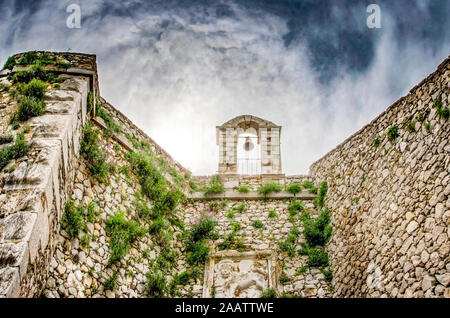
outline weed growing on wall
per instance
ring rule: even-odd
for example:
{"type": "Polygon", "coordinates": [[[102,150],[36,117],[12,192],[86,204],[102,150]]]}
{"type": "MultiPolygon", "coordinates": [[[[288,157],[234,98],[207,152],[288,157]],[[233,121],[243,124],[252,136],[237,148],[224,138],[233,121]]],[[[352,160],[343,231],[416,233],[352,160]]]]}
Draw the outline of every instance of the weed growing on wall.
{"type": "Polygon", "coordinates": [[[104,282],[104,287],[106,290],[110,290],[114,291],[116,289],[117,285],[117,281],[119,276],[118,271],[114,271],[112,275],[106,279],[105,284],[104,282]]]}
{"type": "Polygon", "coordinates": [[[168,290],[167,282],[164,273],[157,268],[156,269],[153,264],[150,271],[146,275],[147,280],[145,287],[145,293],[147,297],[156,298],[160,298],[165,297],[168,290]]]}
{"type": "Polygon", "coordinates": [[[328,266],[329,264],[329,260],[327,252],[322,248],[324,247],[312,247],[314,248],[309,248],[308,257],[308,265],[311,267],[319,267],[328,266]]]}
{"type": "Polygon", "coordinates": [[[205,189],[204,194],[206,196],[208,196],[214,194],[220,194],[225,192],[225,188],[223,183],[222,183],[220,175],[215,175],[211,177],[211,178],[209,186],[205,189]]]}
{"type": "Polygon", "coordinates": [[[328,190],[328,186],[326,182],[324,180],[320,185],[318,191],[317,196],[314,201],[315,206],[319,208],[319,209],[323,208],[324,204],[324,201],[328,190]]]}
{"type": "Polygon", "coordinates": [[[109,173],[109,166],[106,162],[106,154],[104,150],[100,145],[100,139],[99,132],[90,122],[83,128],[83,134],[80,145],[80,152],[86,160],[88,169],[90,172],[92,177],[104,183],[108,183],[107,177],[109,173]]]}
{"type": "Polygon", "coordinates": [[[19,101],[19,106],[17,112],[17,120],[21,121],[25,121],[29,119],[30,118],[42,115],[44,112],[45,107],[45,103],[41,100],[37,99],[33,97],[23,96],[21,96],[18,101],[19,101]]]}
{"type": "Polygon", "coordinates": [[[47,84],[44,82],[38,79],[33,79],[27,84],[21,83],[17,83],[14,95],[16,96],[20,96],[21,95],[37,99],[38,100],[42,100],[47,90],[47,84]]]}
{"type": "MultiPolygon", "coordinates": [[[[78,237],[81,232],[87,231],[86,223],[88,222],[93,223],[97,221],[98,215],[97,207],[92,200],[88,205],[80,204],[77,207],[72,199],[69,199],[66,203],[64,212],[62,220],[62,225],[70,237],[74,238],[78,237]]],[[[90,239],[89,235],[85,234],[80,240],[82,246],[86,248],[89,247],[90,239]]]]}
{"type": "Polygon", "coordinates": [[[308,180],[304,181],[302,185],[304,186],[302,187],[306,189],[310,192],[309,193],[313,194],[317,194],[317,187],[315,187],[313,183],[310,181],[306,181],[308,180]]]}
{"type": "Polygon", "coordinates": [[[69,200],[65,206],[65,212],[63,216],[62,221],[63,227],[72,238],[78,237],[79,233],[85,230],[86,226],[84,216],[84,209],[82,205],[76,206],[73,200],[69,200]]]}
{"type": "Polygon", "coordinates": [[[89,114],[92,110],[94,107],[94,95],[92,91],[89,91],[87,101],[87,113],[89,114]]]}
{"type": "Polygon", "coordinates": [[[113,263],[123,258],[128,252],[133,242],[140,237],[142,237],[147,231],[136,222],[127,220],[122,212],[116,212],[113,216],[109,217],[106,223],[106,234],[110,237],[110,241],[109,246],[110,246],[111,254],[109,260],[110,263],[113,263]]]}
{"type": "Polygon", "coordinates": [[[240,193],[247,193],[251,191],[251,188],[248,186],[243,185],[236,187],[235,190],[240,193]]]}
{"type": "Polygon", "coordinates": [[[308,245],[312,247],[317,246],[323,246],[327,243],[331,236],[332,229],[330,223],[329,210],[325,209],[320,212],[320,213],[316,220],[308,219],[304,222],[304,235],[308,245]]]}
{"type": "Polygon", "coordinates": [[[298,240],[299,235],[301,234],[298,228],[294,225],[291,229],[287,237],[284,241],[278,243],[279,248],[283,251],[287,253],[289,257],[294,257],[296,254],[296,244],[298,240]]]}
{"type": "Polygon", "coordinates": [[[301,185],[297,183],[292,183],[294,184],[290,184],[286,189],[286,191],[294,195],[294,197],[297,193],[301,192],[301,185]]]}
{"type": "Polygon", "coordinates": [[[0,151],[0,170],[4,168],[12,160],[18,159],[24,156],[28,153],[29,149],[29,145],[25,138],[23,131],[16,136],[14,144],[10,146],[3,147],[0,151]]]}
{"type": "Polygon", "coordinates": [[[398,126],[394,125],[394,126],[389,127],[386,133],[390,141],[394,141],[398,136],[399,138],[399,130],[398,126]]]}
{"type": "Polygon", "coordinates": [[[278,295],[276,289],[274,288],[268,288],[261,293],[260,298],[277,298],[278,295]]]}
{"type": "Polygon", "coordinates": [[[47,52],[42,52],[30,51],[25,53],[19,58],[17,56],[13,56],[9,57],[5,64],[3,68],[6,69],[12,70],[15,65],[25,66],[30,65],[37,65],[35,64],[44,65],[53,65],[59,68],[66,69],[73,65],[69,62],[62,60],[57,60],[56,56],[52,55],[47,52]]]}
{"type": "Polygon", "coordinates": [[[241,230],[242,226],[240,222],[232,222],[231,225],[232,230],[224,239],[218,246],[219,251],[220,250],[238,249],[243,249],[243,242],[242,238],[238,237],[237,236],[239,231],[241,230]]]}
{"type": "Polygon", "coordinates": [[[261,220],[255,220],[252,224],[253,227],[257,229],[261,229],[263,226],[263,224],[261,220]]]}
{"type": "Polygon", "coordinates": [[[381,145],[381,140],[380,142],[379,138],[375,138],[373,141],[373,146],[377,148],[381,145]]]}
{"type": "Polygon", "coordinates": [[[261,186],[258,190],[258,194],[266,196],[272,193],[280,192],[282,189],[280,185],[273,182],[269,182],[262,185],[261,186]]]}
{"type": "Polygon", "coordinates": [[[410,122],[409,120],[406,124],[406,130],[411,133],[416,132],[415,126],[414,122],[410,120],[410,122]]]}
{"type": "Polygon", "coordinates": [[[45,109],[45,104],[43,99],[45,94],[47,90],[47,84],[40,80],[35,78],[31,78],[29,82],[25,83],[18,83],[15,89],[12,94],[17,100],[19,105],[18,110],[11,115],[8,123],[12,125],[15,130],[19,127],[19,121],[22,122],[27,120],[30,118],[42,115],[45,109]]]}
{"type": "Polygon", "coordinates": [[[209,248],[206,243],[206,239],[217,239],[217,234],[214,230],[217,223],[212,217],[202,214],[202,215],[196,224],[192,224],[190,231],[187,233],[186,252],[186,259],[188,264],[192,266],[204,264],[207,259],[209,255],[209,248]]]}
{"type": "Polygon", "coordinates": [[[7,69],[12,70],[16,64],[16,60],[14,56],[13,58],[12,56],[8,58],[3,67],[3,69],[7,69]]]}
{"type": "Polygon", "coordinates": [[[119,133],[120,131],[120,127],[117,123],[117,122],[112,119],[111,115],[109,115],[104,108],[99,105],[96,109],[97,115],[98,116],[103,119],[107,127],[107,131],[108,135],[111,135],[115,133],[119,133]]]}
{"type": "Polygon", "coordinates": [[[288,206],[289,215],[292,217],[296,215],[304,209],[303,204],[302,202],[298,200],[293,200],[288,206]]]}
{"type": "Polygon", "coordinates": [[[443,107],[443,103],[441,99],[435,99],[433,102],[433,106],[436,110],[436,112],[438,115],[440,119],[444,119],[445,120],[449,118],[450,116],[450,111],[449,107],[443,107]]]}

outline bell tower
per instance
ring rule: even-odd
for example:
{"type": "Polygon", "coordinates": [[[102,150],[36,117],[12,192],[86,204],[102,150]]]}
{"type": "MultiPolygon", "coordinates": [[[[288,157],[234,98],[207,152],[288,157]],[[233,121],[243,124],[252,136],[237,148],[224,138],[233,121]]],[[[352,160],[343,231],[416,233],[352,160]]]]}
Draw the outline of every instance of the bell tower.
{"type": "Polygon", "coordinates": [[[219,174],[236,174],[249,175],[272,174],[282,174],[281,163],[280,140],[281,127],[269,121],[250,115],[242,115],[228,121],[220,126],[216,127],[216,142],[219,147],[219,163],[218,170],[219,174]]]}

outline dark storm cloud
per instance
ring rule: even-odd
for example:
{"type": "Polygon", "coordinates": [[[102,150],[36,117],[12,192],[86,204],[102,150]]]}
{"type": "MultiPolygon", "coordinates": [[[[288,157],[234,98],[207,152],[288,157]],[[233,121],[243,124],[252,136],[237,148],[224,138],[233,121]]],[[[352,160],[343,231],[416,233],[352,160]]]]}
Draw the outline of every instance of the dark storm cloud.
{"type": "Polygon", "coordinates": [[[2,15],[0,22],[0,54],[5,61],[8,55],[27,50],[71,50],[98,54],[101,94],[153,137],[178,160],[196,173],[214,173],[217,162],[217,150],[215,144],[215,126],[237,115],[249,113],[268,119],[283,126],[282,143],[283,169],[288,173],[306,172],[312,162],[371,119],[434,69],[450,50],[449,1],[305,1],[284,0],[262,1],[250,0],[220,1],[144,1],[140,0],[20,1],[1,1],[2,15]],[[82,11],[82,28],[77,30],[66,28],[66,7],[72,3],[80,3],[82,11]],[[379,4],[382,10],[382,29],[368,29],[366,25],[366,6],[373,2],[379,4]]]}

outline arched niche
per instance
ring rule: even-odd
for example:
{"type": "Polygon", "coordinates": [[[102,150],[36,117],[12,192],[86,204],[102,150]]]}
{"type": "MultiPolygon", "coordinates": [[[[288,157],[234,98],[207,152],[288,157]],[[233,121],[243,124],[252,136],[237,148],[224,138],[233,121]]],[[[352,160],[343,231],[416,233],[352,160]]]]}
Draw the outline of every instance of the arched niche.
{"type": "Polygon", "coordinates": [[[216,142],[219,147],[219,168],[218,170],[220,174],[281,174],[280,139],[281,127],[271,122],[252,115],[243,115],[232,119],[220,126],[216,126],[216,142]],[[257,156],[250,158],[245,158],[245,152],[242,158],[242,152],[240,147],[245,147],[246,142],[253,149],[248,149],[249,152],[257,147],[258,151],[257,156]],[[248,159],[252,161],[249,169],[242,169],[243,161],[248,159]]]}

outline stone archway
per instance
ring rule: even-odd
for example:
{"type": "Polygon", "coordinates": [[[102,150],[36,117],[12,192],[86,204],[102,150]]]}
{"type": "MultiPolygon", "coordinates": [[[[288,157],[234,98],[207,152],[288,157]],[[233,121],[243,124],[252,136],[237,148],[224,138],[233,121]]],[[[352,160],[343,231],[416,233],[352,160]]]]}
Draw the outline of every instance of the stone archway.
{"type": "Polygon", "coordinates": [[[259,157],[254,159],[260,161],[259,166],[257,170],[257,174],[281,174],[281,168],[280,139],[281,127],[271,122],[252,115],[242,115],[228,121],[220,126],[216,127],[216,142],[219,147],[219,167],[218,172],[221,174],[237,174],[240,169],[238,169],[239,162],[237,145],[238,147],[239,136],[248,133],[253,133],[255,136],[254,142],[260,150],[259,157]]]}

